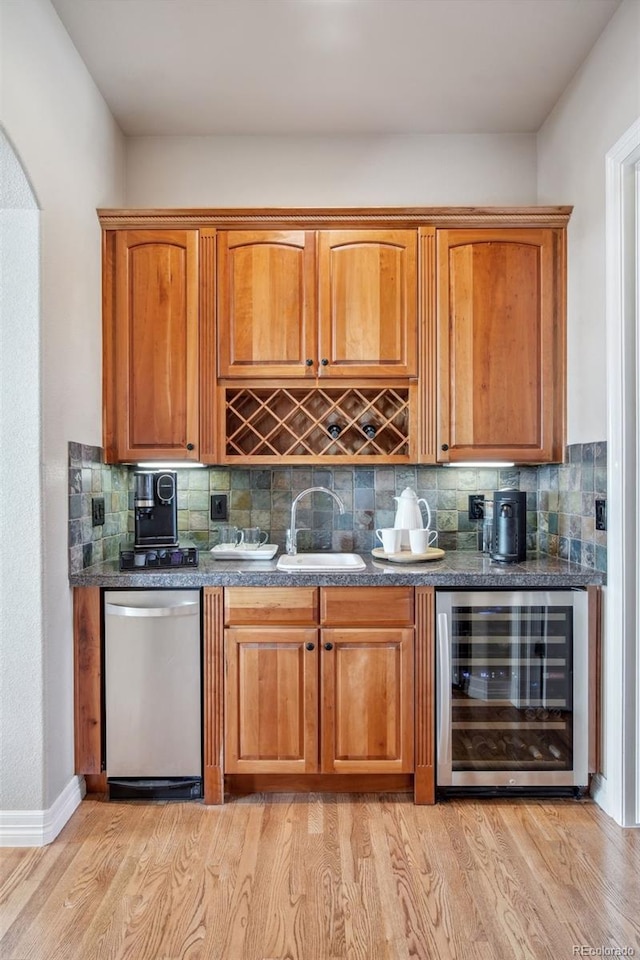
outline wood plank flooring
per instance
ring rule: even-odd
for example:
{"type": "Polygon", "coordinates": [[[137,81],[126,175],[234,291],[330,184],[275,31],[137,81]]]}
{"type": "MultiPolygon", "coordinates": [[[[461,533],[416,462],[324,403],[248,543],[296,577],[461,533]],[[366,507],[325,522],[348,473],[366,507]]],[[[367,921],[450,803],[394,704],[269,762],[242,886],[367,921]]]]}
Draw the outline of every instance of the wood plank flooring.
{"type": "Polygon", "coordinates": [[[57,839],[46,848],[0,850],[0,960],[400,960],[503,960],[554,960],[589,954],[583,950],[632,948],[640,956],[640,831],[620,829],[589,800],[452,800],[432,806],[415,807],[409,795],[286,795],[242,797],[217,808],[195,803],[152,804],[85,800],[57,839]]]}

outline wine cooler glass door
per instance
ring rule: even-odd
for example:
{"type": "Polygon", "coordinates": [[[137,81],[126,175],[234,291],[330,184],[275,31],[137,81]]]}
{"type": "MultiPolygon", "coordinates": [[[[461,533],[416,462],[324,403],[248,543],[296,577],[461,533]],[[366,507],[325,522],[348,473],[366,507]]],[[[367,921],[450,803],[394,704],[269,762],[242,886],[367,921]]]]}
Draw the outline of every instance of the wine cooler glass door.
{"type": "Polygon", "coordinates": [[[438,593],[438,785],[527,786],[533,785],[582,786],[587,784],[587,600],[584,591],[475,592],[438,593]]]}

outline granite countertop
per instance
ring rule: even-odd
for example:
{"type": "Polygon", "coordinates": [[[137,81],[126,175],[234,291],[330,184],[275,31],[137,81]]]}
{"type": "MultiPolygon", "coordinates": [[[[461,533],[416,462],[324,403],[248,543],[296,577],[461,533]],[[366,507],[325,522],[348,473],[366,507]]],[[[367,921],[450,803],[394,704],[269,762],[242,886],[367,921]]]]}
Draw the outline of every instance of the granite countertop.
{"type": "Polygon", "coordinates": [[[532,556],[522,563],[502,564],[491,561],[484,553],[468,551],[449,551],[442,560],[408,564],[400,564],[377,560],[370,555],[362,554],[367,568],[360,572],[288,573],[276,569],[277,557],[269,561],[225,561],[213,559],[208,549],[200,551],[198,567],[149,571],[120,571],[118,561],[102,562],[69,576],[71,586],[95,586],[126,589],[132,587],[163,588],[178,587],[183,588],[209,586],[296,586],[313,584],[323,586],[428,585],[451,588],[555,588],[605,584],[607,576],[599,571],[547,556],[532,556]]]}

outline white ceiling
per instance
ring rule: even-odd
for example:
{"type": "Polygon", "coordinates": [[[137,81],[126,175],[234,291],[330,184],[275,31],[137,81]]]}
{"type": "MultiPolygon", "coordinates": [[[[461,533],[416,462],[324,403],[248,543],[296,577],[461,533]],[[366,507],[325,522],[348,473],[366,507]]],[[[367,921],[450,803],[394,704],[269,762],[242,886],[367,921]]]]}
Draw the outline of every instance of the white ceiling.
{"type": "Polygon", "coordinates": [[[51,0],[125,135],[291,134],[296,135],[534,132],[539,128],[613,14],[621,0],[51,0]]]}

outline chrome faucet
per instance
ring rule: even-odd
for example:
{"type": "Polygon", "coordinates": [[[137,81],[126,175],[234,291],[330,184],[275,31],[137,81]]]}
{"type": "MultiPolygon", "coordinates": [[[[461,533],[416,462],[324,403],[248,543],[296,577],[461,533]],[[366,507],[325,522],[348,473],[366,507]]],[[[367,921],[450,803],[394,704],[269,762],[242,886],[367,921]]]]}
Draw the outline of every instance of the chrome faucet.
{"type": "Polygon", "coordinates": [[[323,486],[312,486],[299,493],[292,502],[291,508],[290,527],[286,532],[286,551],[288,555],[297,555],[297,536],[298,530],[296,527],[296,509],[298,504],[302,497],[308,494],[316,492],[322,492],[327,494],[335,500],[339,508],[340,514],[345,514],[345,507],[343,502],[338,495],[328,488],[323,486]]]}

